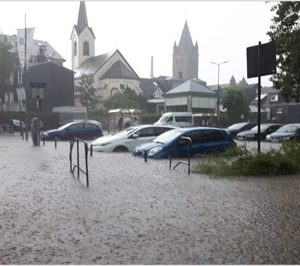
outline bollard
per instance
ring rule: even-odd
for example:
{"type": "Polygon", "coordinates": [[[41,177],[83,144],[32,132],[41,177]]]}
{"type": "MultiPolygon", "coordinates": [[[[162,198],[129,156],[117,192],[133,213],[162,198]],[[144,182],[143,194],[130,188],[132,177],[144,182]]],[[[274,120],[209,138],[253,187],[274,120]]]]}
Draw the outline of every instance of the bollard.
{"type": "Polygon", "coordinates": [[[146,149],[143,153],[145,163],[146,161],[147,163],[147,153],[146,149]]]}
{"type": "Polygon", "coordinates": [[[40,122],[38,118],[34,117],[32,120],[31,126],[31,130],[33,145],[36,146],[40,146],[40,122]]]}

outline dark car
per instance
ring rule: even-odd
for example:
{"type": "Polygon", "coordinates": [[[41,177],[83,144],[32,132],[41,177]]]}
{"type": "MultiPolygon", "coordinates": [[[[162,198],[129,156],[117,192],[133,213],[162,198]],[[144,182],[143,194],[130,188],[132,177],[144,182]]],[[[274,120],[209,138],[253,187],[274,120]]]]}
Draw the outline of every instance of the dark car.
{"type": "Polygon", "coordinates": [[[273,133],[266,136],[266,141],[271,142],[280,142],[284,141],[293,140],[299,142],[300,142],[300,124],[288,124],[283,126],[273,133]]]}
{"type": "Polygon", "coordinates": [[[187,157],[189,148],[189,142],[186,137],[190,138],[192,142],[191,146],[190,155],[193,156],[199,154],[221,152],[230,147],[235,147],[236,144],[226,131],[222,129],[205,127],[199,127],[195,128],[180,128],[171,130],[166,132],[155,138],[152,142],[140,145],[135,148],[133,154],[136,156],[144,156],[145,153],[147,153],[147,157],[155,159],[159,159],[166,158],[169,156],[176,157],[187,157]]]}
{"type": "MultiPolygon", "coordinates": [[[[266,124],[261,124],[260,129],[261,135],[260,139],[264,141],[267,135],[272,133],[284,125],[282,124],[264,123],[266,124]]],[[[251,129],[251,130],[241,132],[237,134],[237,139],[240,140],[257,140],[258,138],[258,126],[256,126],[251,129]]]]}
{"type": "Polygon", "coordinates": [[[25,122],[18,119],[11,119],[8,121],[8,125],[9,129],[8,130],[18,131],[23,130],[23,132],[26,128],[26,126],[25,122]]]}
{"type": "Polygon", "coordinates": [[[255,126],[256,126],[256,123],[248,122],[239,122],[241,123],[236,123],[226,128],[226,130],[228,133],[232,138],[236,138],[236,135],[241,132],[244,131],[249,130],[255,126]]]}
{"type": "Polygon", "coordinates": [[[101,123],[98,122],[93,120],[83,120],[85,121],[81,121],[71,122],[66,124],[56,129],[51,130],[41,133],[41,140],[53,140],[56,138],[60,140],[70,140],[76,137],[84,140],[93,139],[103,136],[102,130],[101,127],[101,123]]]}

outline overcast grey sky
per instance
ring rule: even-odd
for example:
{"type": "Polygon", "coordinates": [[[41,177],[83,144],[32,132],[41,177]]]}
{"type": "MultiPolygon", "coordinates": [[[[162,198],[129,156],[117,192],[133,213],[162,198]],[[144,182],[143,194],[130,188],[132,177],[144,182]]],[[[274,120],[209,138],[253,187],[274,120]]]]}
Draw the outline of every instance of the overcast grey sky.
{"type": "MultiPolygon", "coordinates": [[[[275,2],[268,3],[261,1],[86,1],[88,20],[89,26],[93,28],[96,38],[96,55],[119,49],[124,56],[140,77],[150,78],[150,58],[154,55],[154,76],[165,75],[172,76],[172,57],[174,40],[178,44],[185,20],[187,20],[193,41],[198,41],[199,51],[199,78],[205,81],[210,85],[217,83],[217,66],[210,63],[212,61],[218,63],[225,61],[230,61],[220,67],[220,83],[228,83],[233,74],[238,81],[245,77],[248,83],[257,83],[257,78],[247,79],[246,54],[246,47],[257,45],[259,41],[263,43],[268,42],[269,38],[266,34],[270,27],[273,15],[270,10],[275,2]]],[[[27,19],[27,27],[35,27],[35,33],[34,38],[47,41],[66,59],[64,67],[71,68],[71,43],[70,38],[73,25],[77,23],[79,7],[79,1],[0,1],[0,32],[11,35],[16,33],[16,28],[24,28],[25,12],[27,19]]],[[[270,85],[269,76],[262,78],[262,85],[270,85]]]]}

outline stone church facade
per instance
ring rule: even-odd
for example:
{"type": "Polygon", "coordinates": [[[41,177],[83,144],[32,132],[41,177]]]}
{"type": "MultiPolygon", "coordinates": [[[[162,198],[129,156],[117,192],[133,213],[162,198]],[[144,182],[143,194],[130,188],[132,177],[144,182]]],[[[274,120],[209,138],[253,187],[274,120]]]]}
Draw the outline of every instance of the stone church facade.
{"type": "Polygon", "coordinates": [[[75,95],[82,75],[86,75],[92,79],[92,85],[96,90],[98,95],[103,100],[107,99],[117,92],[122,93],[124,90],[129,88],[139,94],[143,93],[140,87],[140,78],[133,69],[119,50],[114,51],[95,56],[95,36],[91,27],[89,27],[88,22],[85,2],[81,1],[80,4],[77,25],[74,25],[71,36],[72,50],[72,68],[75,73],[75,95]]]}

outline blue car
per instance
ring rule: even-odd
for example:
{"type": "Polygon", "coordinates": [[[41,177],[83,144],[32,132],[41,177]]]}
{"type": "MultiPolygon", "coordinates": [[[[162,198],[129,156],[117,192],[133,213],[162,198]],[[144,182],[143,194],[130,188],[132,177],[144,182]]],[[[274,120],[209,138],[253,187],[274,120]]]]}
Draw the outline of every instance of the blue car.
{"type": "Polygon", "coordinates": [[[56,129],[51,130],[41,133],[41,140],[52,140],[56,139],[63,140],[71,140],[76,137],[84,140],[93,139],[103,136],[102,130],[101,127],[101,123],[98,122],[93,120],[84,120],[82,121],[70,122],[56,129]]]}
{"type": "Polygon", "coordinates": [[[175,157],[186,157],[188,156],[190,141],[191,140],[190,152],[190,156],[206,153],[221,152],[228,148],[232,147],[236,147],[236,143],[234,141],[224,129],[204,127],[199,127],[195,128],[180,128],[171,130],[164,133],[160,135],[151,142],[137,146],[132,153],[136,156],[145,156],[146,153],[148,158],[159,159],[166,158],[170,156],[175,157]]]}

